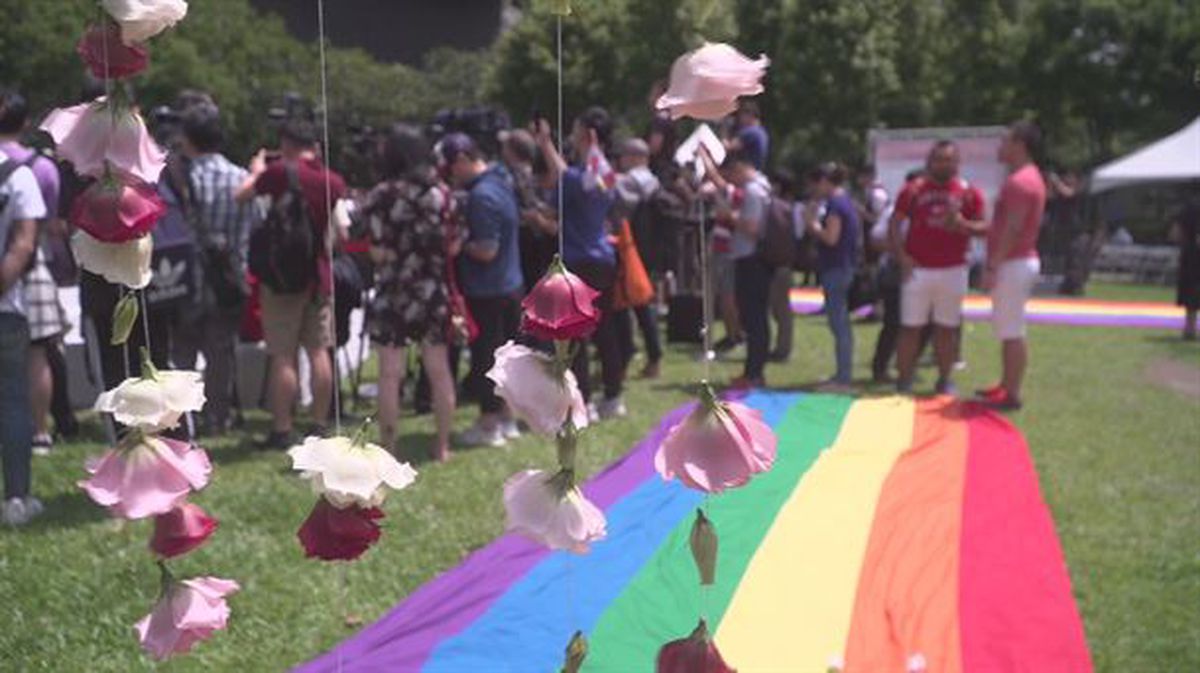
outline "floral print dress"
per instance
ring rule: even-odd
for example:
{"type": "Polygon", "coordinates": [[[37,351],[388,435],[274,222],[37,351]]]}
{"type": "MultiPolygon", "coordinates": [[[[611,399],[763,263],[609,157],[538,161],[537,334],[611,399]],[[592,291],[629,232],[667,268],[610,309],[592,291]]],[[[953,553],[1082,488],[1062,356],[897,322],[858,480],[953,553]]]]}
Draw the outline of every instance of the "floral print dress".
{"type": "Polygon", "coordinates": [[[376,264],[375,293],[369,306],[370,336],[375,343],[385,346],[399,346],[446,343],[447,329],[450,318],[449,290],[446,271],[447,257],[446,225],[453,207],[449,191],[439,185],[429,185],[406,181],[393,181],[380,184],[370,192],[363,208],[371,233],[372,256],[376,264]]]}

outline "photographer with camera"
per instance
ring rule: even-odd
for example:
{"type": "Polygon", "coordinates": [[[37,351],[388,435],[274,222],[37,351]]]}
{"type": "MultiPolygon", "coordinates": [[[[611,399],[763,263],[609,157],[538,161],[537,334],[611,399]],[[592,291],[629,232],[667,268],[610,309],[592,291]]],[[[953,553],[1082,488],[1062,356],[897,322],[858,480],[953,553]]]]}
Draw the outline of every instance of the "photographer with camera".
{"type": "Polygon", "coordinates": [[[329,348],[334,344],[332,305],[332,272],[329,253],[335,235],[330,226],[331,206],[346,195],[344,179],[326,167],[318,156],[315,124],[305,117],[292,117],[280,127],[280,156],[269,162],[266,150],[261,150],[251,162],[250,172],[236,198],[244,203],[258,196],[269,196],[271,205],[265,221],[252,232],[249,247],[249,268],[261,283],[262,322],[270,366],[270,404],[272,428],[262,447],[284,450],[293,444],[293,407],[299,391],[297,352],[303,347],[311,365],[313,434],[325,434],[331,410],[333,371],[329,348]]]}
{"type": "Polygon", "coordinates": [[[186,369],[194,369],[197,353],[203,353],[206,365],[204,374],[206,403],[203,418],[198,422],[197,434],[222,434],[229,428],[236,367],[235,350],[242,308],[247,296],[245,281],[248,235],[257,218],[254,204],[236,201],[236,192],[246,179],[247,171],[231,162],[219,152],[225,137],[218,109],[213,104],[196,104],[181,112],[182,139],[180,149],[187,161],[185,178],[179,186],[181,207],[196,248],[199,263],[195,265],[196,281],[191,304],[179,313],[172,345],[176,365],[186,369]]]}

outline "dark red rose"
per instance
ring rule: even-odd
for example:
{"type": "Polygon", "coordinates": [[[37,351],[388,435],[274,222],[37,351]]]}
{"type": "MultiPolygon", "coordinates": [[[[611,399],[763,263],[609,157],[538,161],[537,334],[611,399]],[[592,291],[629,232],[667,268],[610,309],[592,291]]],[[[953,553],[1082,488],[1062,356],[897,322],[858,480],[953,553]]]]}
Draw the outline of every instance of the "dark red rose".
{"type": "Polygon", "coordinates": [[[522,301],[523,316],[522,329],[529,335],[548,341],[565,341],[588,338],[594,331],[600,319],[600,311],[593,305],[599,293],[569,271],[556,259],[546,274],[522,301]]]}
{"type": "Polygon", "coordinates": [[[702,619],[689,637],[667,643],[659,650],[656,666],[656,673],[737,673],[726,664],[709,636],[706,622],[702,619]]]}
{"type": "Polygon", "coordinates": [[[338,509],[321,497],[299,530],[297,535],[308,557],[330,561],[337,560],[355,560],[379,539],[381,532],[376,520],[384,518],[384,513],[378,508],[364,508],[353,505],[344,509],[338,509]]]}
{"type": "Polygon", "coordinates": [[[70,214],[70,222],[99,241],[110,243],[123,243],[143,236],[151,232],[154,227],[166,211],[166,207],[154,187],[128,175],[108,175],[95,182],[76,199],[70,214]]]}
{"type": "Polygon", "coordinates": [[[185,502],[167,513],[156,516],[154,533],[149,545],[151,550],[163,558],[173,558],[187,553],[203,545],[218,526],[218,521],[210,516],[198,505],[185,502]]]}
{"type": "Polygon", "coordinates": [[[77,44],[77,52],[95,77],[99,79],[122,79],[138,74],[148,66],[149,53],[146,47],[140,44],[127,45],[122,41],[120,27],[108,22],[90,26],[77,44]]]}

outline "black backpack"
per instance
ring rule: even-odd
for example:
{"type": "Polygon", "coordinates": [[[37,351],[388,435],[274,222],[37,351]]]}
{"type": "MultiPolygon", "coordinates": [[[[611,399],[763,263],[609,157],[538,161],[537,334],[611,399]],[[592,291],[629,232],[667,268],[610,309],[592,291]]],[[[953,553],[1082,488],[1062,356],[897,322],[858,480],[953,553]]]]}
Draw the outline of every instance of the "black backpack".
{"type": "MultiPolygon", "coordinates": [[[[31,167],[33,163],[39,156],[36,152],[27,159],[20,161],[9,159],[0,164],[0,187],[4,186],[16,171],[23,167],[31,167]]],[[[7,240],[3,241],[3,245],[0,249],[0,254],[6,253],[12,238],[17,231],[15,227],[9,230],[7,240]]],[[[11,198],[7,195],[0,195],[0,215],[7,207],[11,198]]],[[[35,265],[37,254],[31,255],[23,272],[28,273],[35,265]]]]}
{"type": "Polygon", "coordinates": [[[286,167],[289,189],[273,199],[265,221],[252,232],[249,247],[249,269],[267,287],[278,294],[296,294],[306,291],[312,284],[315,273],[318,246],[311,214],[300,185],[298,168],[290,163],[286,167]]]}
{"type": "Polygon", "coordinates": [[[768,265],[775,267],[789,267],[793,265],[796,257],[796,240],[793,219],[793,203],[778,197],[771,197],[764,222],[765,230],[759,240],[759,254],[768,265]]]}

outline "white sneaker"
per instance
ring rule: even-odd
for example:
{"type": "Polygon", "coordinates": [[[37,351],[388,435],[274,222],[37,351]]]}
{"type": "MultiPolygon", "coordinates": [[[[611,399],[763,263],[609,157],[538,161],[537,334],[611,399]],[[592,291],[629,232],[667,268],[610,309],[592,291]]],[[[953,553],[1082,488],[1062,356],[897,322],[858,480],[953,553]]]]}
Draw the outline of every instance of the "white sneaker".
{"type": "Polygon", "coordinates": [[[43,506],[36,498],[28,497],[24,499],[10,498],[4,503],[1,518],[6,525],[16,527],[25,525],[43,511],[43,506]]]}
{"type": "Polygon", "coordinates": [[[40,515],[44,512],[44,507],[41,501],[31,496],[27,496],[24,500],[25,507],[28,518],[32,519],[40,515]]]}
{"type": "Polygon", "coordinates": [[[589,425],[599,422],[600,418],[596,403],[589,402],[586,407],[587,411],[589,425]]]}
{"type": "Polygon", "coordinates": [[[957,360],[953,366],[953,371],[965,371],[968,367],[968,363],[964,360],[957,360]]]}
{"type": "Polygon", "coordinates": [[[597,414],[600,420],[606,420],[625,417],[627,414],[627,410],[621,398],[617,397],[612,399],[606,399],[599,403],[596,408],[597,414]]]}
{"type": "Polygon", "coordinates": [[[502,421],[501,426],[501,431],[505,440],[513,440],[521,438],[521,432],[519,428],[518,423],[515,419],[502,421]]]}
{"type": "Polygon", "coordinates": [[[51,454],[53,445],[53,439],[48,435],[38,435],[33,438],[32,447],[32,454],[35,456],[47,456],[51,454]]]}
{"type": "Polygon", "coordinates": [[[490,429],[486,429],[477,424],[456,435],[455,442],[461,446],[474,447],[503,447],[507,443],[501,426],[490,429]]]}

